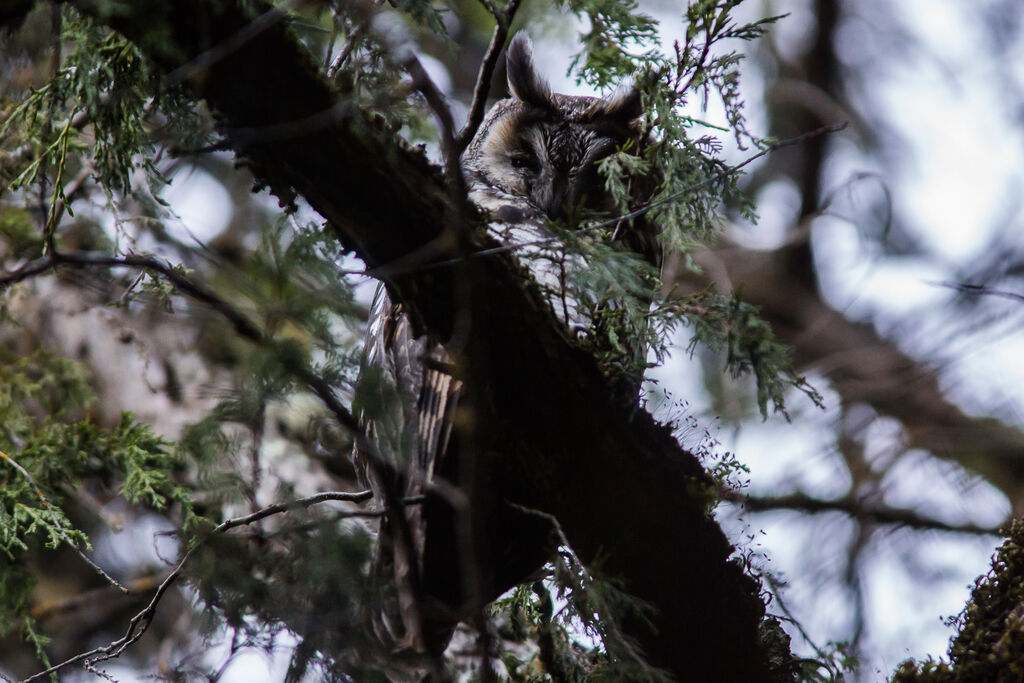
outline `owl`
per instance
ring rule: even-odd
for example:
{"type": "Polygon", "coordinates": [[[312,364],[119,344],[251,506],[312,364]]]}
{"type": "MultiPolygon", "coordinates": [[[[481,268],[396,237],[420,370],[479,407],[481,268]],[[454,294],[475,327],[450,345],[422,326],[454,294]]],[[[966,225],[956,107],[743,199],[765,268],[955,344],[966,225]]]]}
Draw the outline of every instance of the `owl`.
{"type": "MultiPolygon", "coordinates": [[[[587,266],[577,257],[567,256],[550,228],[552,221],[570,222],[583,211],[615,214],[596,164],[622,147],[636,148],[642,135],[640,94],[631,87],[607,98],[555,94],[534,67],[531,42],[521,33],[510,43],[506,58],[510,97],[494,104],[460,160],[470,199],[488,217],[488,232],[512,251],[529,272],[568,331],[588,329],[589,321],[564,289],[566,268],[587,266]]],[[[444,500],[429,495],[432,488],[459,486],[459,442],[452,429],[463,386],[444,370],[451,365],[444,345],[415,335],[409,321],[382,286],[371,305],[365,364],[382,369],[403,397],[400,408],[401,434],[390,436],[392,466],[395,479],[406,497],[428,494],[424,504],[408,513],[416,558],[393,555],[384,562],[399,587],[409,579],[412,561],[431,603],[443,605],[442,612],[449,616],[467,602],[458,581],[450,578],[460,574],[455,514],[444,500]]],[[[432,621],[431,614],[416,614],[412,596],[398,592],[398,607],[377,622],[378,635],[397,641],[418,641],[416,648],[439,652],[450,635],[448,616],[432,621]],[[417,617],[427,623],[420,634],[411,633],[411,624],[417,617]]],[[[488,601],[541,566],[552,548],[530,546],[547,528],[528,531],[519,549],[513,533],[490,550],[498,559],[483,573],[493,575],[492,585],[483,588],[488,601]]],[[[660,260],[656,237],[643,220],[615,228],[621,243],[655,265],[660,260]]],[[[371,488],[378,489],[382,483],[357,452],[356,463],[371,488]]],[[[383,441],[380,424],[367,424],[368,434],[383,441]]],[[[507,528],[538,524],[537,519],[509,521],[507,528]]]]}
{"type": "MultiPolygon", "coordinates": [[[[516,226],[540,229],[547,222],[575,216],[583,209],[614,215],[617,211],[606,190],[597,164],[621,148],[637,149],[643,139],[640,92],[628,87],[605,99],[552,93],[546,80],[535,69],[530,40],[521,32],[510,42],[506,59],[509,89],[512,97],[497,102],[489,111],[461,160],[471,200],[492,217],[491,232],[501,240],[509,241],[508,231],[516,226]]],[[[623,243],[652,263],[660,264],[660,247],[651,226],[642,219],[630,226],[623,226],[619,236],[623,243]]]]}

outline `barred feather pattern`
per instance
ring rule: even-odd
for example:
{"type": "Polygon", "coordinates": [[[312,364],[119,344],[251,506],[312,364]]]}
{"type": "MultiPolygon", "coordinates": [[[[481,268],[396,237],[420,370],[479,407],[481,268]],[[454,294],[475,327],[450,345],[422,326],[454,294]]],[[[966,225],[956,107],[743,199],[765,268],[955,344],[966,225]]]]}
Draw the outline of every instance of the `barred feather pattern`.
{"type": "MultiPolygon", "coordinates": [[[[522,34],[510,43],[507,59],[511,97],[492,106],[460,161],[471,201],[489,218],[488,233],[509,250],[520,264],[526,286],[535,287],[564,326],[568,337],[589,333],[591,322],[565,286],[572,270],[587,267],[581,256],[569,255],[547,226],[579,208],[612,213],[613,208],[595,164],[639,135],[640,95],[630,87],[608,98],[575,97],[552,93],[545,79],[535,70],[530,43],[522,34]]],[[[441,343],[414,335],[409,320],[381,286],[371,307],[366,344],[366,366],[380,368],[400,397],[399,425],[365,422],[368,437],[375,445],[380,467],[369,466],[367,453],[353,452],[357,471],[379,500],[382,487],[391,484],[401,496],[419,496],[444,483],[435,480],[452,446],[452,428],[463,386],[447,371],[452,361],[441,343]],[[390,482],[380,481],[381,475],[393,478],[390,482]]],[[[423,649],[414,596],[409,591],[411,575],[423,557],[425,534],[423,512],[414,506],[406,511],[414,547],[407,550],[394,543],[375,562],[383,586],[397,586],[398,599],[386,607],[373,623],[379,637],[397,648],[423,649]]],[[[622,236],[623,242],[655,263],[657,248],[653,233],[622,236]]]]}

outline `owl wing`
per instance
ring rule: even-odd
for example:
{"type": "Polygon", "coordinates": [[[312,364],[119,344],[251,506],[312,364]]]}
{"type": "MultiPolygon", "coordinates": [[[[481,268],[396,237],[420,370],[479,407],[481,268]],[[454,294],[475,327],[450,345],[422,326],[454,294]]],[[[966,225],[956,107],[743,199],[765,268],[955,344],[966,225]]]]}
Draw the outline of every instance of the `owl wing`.
{"type": "Polygon", "coordinates": [[[407,454],[382,453],[394,470],[403,473],[406,484],[404,495],[420,495],[433,479],[435,465],[447,448],[461,385],[447,370],[450,365],[450,358],[442,346],[424,336],[416,337],[409,322],[400,305],[392,301],[385,287],[381,284],[376,292],[370,311],[366,344],[366,364],[384,369],[387,379],[397,390],[401,400],[402,432],[400,442],[410,450],[407,454]]]}

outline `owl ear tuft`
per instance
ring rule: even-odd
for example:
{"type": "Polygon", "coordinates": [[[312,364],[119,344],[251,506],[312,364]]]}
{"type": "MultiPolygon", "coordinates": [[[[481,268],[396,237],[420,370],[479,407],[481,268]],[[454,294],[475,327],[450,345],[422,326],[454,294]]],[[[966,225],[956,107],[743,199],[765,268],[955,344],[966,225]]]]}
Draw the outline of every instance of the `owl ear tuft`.
{"type": "Polygon", "coordinates": [[[552,107],[552,102],[550,88],[546,80],[537,73],[533,61],[533,54],[532,43],[527,35],[521,32],[516,35],[509,45],[506,55],[506,60],[509,88],[514,97],[527,104],[547,109],[552,107]]]}
{"type": "Polygon", "coordinates": [[[603,109],[602,114],[627,126],[642,115],[641,94],[634,86],[628,86],[605,98],[600,101],[603,109]]]}

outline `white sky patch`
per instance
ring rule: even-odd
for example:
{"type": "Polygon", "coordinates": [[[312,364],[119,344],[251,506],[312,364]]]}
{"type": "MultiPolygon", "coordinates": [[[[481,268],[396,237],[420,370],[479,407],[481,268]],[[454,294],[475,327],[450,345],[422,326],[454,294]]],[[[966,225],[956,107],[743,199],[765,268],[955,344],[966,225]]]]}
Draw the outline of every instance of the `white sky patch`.
{"type": "Polygon", "coordinates": [[[810,49],[816,32],[811,0],[785,0],[781,2],[772,2],[770,7],[764,7],[770,3],[749,3],[739,8],[748,7],[758,12],[789,15],[777,22],[769,28],[769,36],[781,56],[788,61],[796,60],[810,49]]]}
{"type": "Polygon", "coordinates": [[[895,257],[882,255],[877,244],[866,239],[856,224],[837,216],[824,216],[814,220],[813,237],[819,276],[825,293],[832,307],[856,319],[864,319],[876,315],[886,318],[899,318],[918,312],[927,306],[939,306],[953,297],[952,291],[934,284],[949,279],[948,270],[932,260],[922,257],[895,257]]]}
{"type": "Polygon", "coordinates": [[[888,119],[911,147],[899,179],[898,196],[909,223],[920,231],[931,247],[954,263],[963,263],[985,246],[1006,207],[1006,200],[1020,194],[1020,170],[1024,165],[1024,135],[1007,121],[997,82],[992,78],[994,65],[976,53],[977,46],[986,44],[975,18],[957,3],[911,0],[893,5],[907,15],[906,25],[918,27],[913,36],[924,43],[924,49],[906,55],[906,59],[889,61],[884,77],[872,84],[888,119]]]}
{"type": "Polygon", "coordinates": [[[911,508],[926,516],[952,524],[972,523],[981,526],[994,527],[999,525],[1009,517],[1011,511],[1009,502],[1003,494],[989,483],[952,462],[940,460],[920,451],[908,451],[887,472],[882,483],[886,503],[893,507],[911,508]],[[926,488],[920,485],[924,481],[929,482],[926,488]]]}
{"type": "Polygon", "coordinates": [[[736,440],[722,439],[726,449],[738,453],[742,461],[750,467],[751,491],[781,493],[793,491],[805,491],[816,497],[827,499],[844,495],[850,484],[849,475],[837,453],[834,442],[835,436],[828,424],[820,420],[816,425],[810,421],[797,429],[782,419],[744,425],[736,440]]]}
{"type": "Polygon", "coordinates": [[[206,172],[191,166],[175,174],[169,187],[164,190],[163,197],[170,204],[172,209],[180,218],[180,223],[173,221],[167,221],[167,231],[177,239],[188,244],[193,243],[193,236],[203,242],[208,242],[225,228],[233,215],[233,204],[229,195],[220,182],[214,179],[206,172]]]}
{"type": "Polygon", "coordinates": [[[969,586],[977,575],[987,569],[991,555],[999,539],[958,536],[934,533],[925,535],[912,544],[912,557],[898,547],[907,540],[905,535],[895,532],[888,547],[866,559],[864,577],[865,613],[868,627],[865,648],[874,655],[861,672],[862,680],[887,680],[898,664],[906,658],[943,657],[954,630],[943,623],[942,619],[960,613],[969,596],[969,586]],[[928,588],[922,591],[922,581],[928,588]]]}
{"type": "Polygon", "coordinates": [[[745,248],[756,249],[774,249],[784,245],[792,232],[798,216],[801,200],[799,191],[795,183],[787,178],[781,177],[765,184],[760,190],[755,198],[757,212],[759,218],[757,224],[749,224],[737,225],[730,233],[730,237],[740,242],[745,248]]]}

